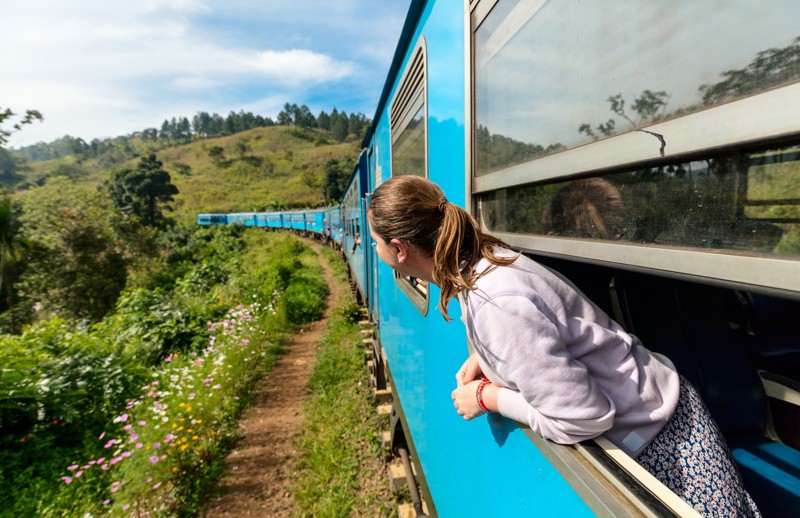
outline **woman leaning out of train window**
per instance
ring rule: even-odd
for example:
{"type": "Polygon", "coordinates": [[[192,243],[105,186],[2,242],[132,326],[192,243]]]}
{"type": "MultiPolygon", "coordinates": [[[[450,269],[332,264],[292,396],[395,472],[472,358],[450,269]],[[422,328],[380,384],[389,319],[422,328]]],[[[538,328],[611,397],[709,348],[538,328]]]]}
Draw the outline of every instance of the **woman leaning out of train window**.
{"type": "Polygon", "coordinates": [[[566,279],[521,254],[510,251],[502,241],[481,231],[475,220],[458,205],[448,202],[439,186],[419,176],[398,176],[376,188],[368,210],[370,229],[380,258],[399,273],[432,282],[441,288],[439,308],[446,321],[448,304],[453,297],[458,297],[467,334],[475,350],[456,374],[457,388],[451,393],[457,413],[468,420],[490,411],[530,425],[536,433],[557,443],[569,444],[604,435],[704,516],[761,516],[744,487],[724,440],[695,389],[675,369],[670,359],[646,349],[636,337],[627,333],[566,279]]]}

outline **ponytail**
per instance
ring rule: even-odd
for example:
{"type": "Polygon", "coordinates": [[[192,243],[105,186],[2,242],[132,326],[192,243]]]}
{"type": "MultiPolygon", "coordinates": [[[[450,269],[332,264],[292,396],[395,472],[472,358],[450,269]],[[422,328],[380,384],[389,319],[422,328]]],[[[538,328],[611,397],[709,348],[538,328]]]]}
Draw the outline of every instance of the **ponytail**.
{"type": "Polygon", "coordinates": [[[481,258],[485,258],[495,266],[511,264],[517,257],[499,257],[492,251],[495,246],[509,248],[501,240],[482,232],[476,220],[462,208],[447,201],[441,189],[435,184],[423,178],[414,176],[399,176],[391,179],[379,186],[373,194],[369,208],[370,222],[373,231],[385,240],[398,239],[414,245],[421,253],[433,260],[433,279],[441,289],[439,309],[446,321],[452,320],[447,316],[448,302],[462,291],[470,290],[480,275],[472,268],[481,258]]]}

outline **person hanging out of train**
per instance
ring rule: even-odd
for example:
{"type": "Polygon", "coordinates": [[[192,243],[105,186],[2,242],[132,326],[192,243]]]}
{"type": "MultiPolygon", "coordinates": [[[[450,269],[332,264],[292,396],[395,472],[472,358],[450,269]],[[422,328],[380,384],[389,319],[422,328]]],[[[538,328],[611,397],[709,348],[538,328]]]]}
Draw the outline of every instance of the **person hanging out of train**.
{"type": "Polygon", "coordinates": [[[355,236],[354,243],[351,250],[351,255],[353,255],[358,247],[361,245],[361,237],[360,226],[356,226],[355,236]]]}
{"type": "Polygon", "coordinates": [[[511,251],[501,240],[482,232],[475,219],[460,207],[447,201],[441,189],[429,180],[414,176],[397,176],[375,189],[368,210],[368,220],[379,257],[397,272],[431,282],[441,289],[439,308],[445,320],[451,298],[458,298],[466,331],[474,352],[456,373],[457,386],[451,395],[456,412],[468,421],[490,411],[529,425],[538,434],[557,443],[570,444],[604,435],[699,512],[708,516],[761,516],[745,488],[725,442],[694,387],[678,373],[670,359],[646,349],[636,337],[627,333],[565,278],[525,256],[511,251]]]}

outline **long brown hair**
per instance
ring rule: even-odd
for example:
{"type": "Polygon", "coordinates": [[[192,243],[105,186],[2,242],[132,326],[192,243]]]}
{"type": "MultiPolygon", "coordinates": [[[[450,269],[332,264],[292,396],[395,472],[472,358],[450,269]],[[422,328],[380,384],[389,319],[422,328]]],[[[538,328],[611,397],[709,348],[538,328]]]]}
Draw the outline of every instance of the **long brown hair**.
{"type": "Polygon", "coordinates": [[[479,276],[471,267],[484,257],[494,265],[506,265],[512,263],[517,257],[501,257],[494,254],[493,246],[508,247],[504,242],[482,231],[475,219],[459,206],[449,202],[438,185],[424,178],[415,176],[399,176],[392,178],[379,186],[372,195],[368,211],[370,224],[373,231],[384,240],[398,239],[415,247],[427,257],[434,259],[433,278],[441,290],[439,308],[445,320],[451,320],[447,315],[449,300],[462,291],[470,289],[479,276]]]}

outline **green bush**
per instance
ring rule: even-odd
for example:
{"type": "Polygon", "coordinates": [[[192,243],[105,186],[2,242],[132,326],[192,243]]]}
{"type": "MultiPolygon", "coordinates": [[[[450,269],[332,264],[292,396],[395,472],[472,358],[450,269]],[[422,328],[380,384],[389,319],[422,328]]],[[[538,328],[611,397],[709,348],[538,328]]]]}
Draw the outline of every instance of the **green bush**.
{"type": "Polygon", "coordinates": [[[316,275],[303,271],[293,277],[284,295],[284,301],[287,321],[293,324],[301,325],[321,318],[323,314],[327,297],[329,290],[323,279],[316,275]]]}

